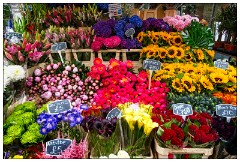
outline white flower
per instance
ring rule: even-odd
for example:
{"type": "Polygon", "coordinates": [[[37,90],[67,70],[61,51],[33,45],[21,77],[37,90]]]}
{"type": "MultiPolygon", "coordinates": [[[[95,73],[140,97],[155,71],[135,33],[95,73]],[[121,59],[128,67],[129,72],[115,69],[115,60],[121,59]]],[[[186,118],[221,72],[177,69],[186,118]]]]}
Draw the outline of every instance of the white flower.
{"type": "Polygon", "coordinates": [[[109,157],[111,159],[115,159],[119,157],[113,154],[110,154],[109,157]]]}
{"type": "Polygon", "coordinates": [[[11,81],[15,82],[25,78],[26,76],[26,72],[22,66],[16,65],[9,65],[8,67],[7,65],[7,69],[6,67],[8,73],[9,73],[11,80],[11,81]]]}
{"type": "Polygon", "coordinates": [[[99,159],[108,159],[108,157],[106,156],[100,156],[99,159]]]}
{"type": "Polygon", "coordinates": [[[125,151],[123,150],[119,150],[118,155],[117,153],[118,158],[129,158],[130,160],[130,158],[129,154],[125,151]]]}

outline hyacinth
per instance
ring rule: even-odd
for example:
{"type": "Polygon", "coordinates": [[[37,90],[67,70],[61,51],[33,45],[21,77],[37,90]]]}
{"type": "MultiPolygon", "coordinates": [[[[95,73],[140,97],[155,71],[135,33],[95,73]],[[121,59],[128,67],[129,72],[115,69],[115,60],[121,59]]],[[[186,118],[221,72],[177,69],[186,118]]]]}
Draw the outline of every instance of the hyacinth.
{"type": "Polygon", "coordinates": [[[109,21],[98,21],[93,27],[94,31],[96,36],[99,37],[107,38],[111,36],[112,34],[112,28],[111,26],[113,25],[112,21],[108,20],[109,21]],[[111,23],[108,23],[109,22],[111,23]]]}
{"type": "Polygon", "coordinates": [[[132,16],[129,20],[129,22],[133,24],[137,27],[140,28],[141,27],[143,22],[142,21],[140,17],[136,15],[132,16]]]}

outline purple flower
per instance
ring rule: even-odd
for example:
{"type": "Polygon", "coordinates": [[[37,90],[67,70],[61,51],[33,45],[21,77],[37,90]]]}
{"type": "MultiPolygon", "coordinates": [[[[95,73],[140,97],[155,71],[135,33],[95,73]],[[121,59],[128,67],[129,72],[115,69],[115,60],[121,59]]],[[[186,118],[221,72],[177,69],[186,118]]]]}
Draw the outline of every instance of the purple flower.
{"type": "Polygon", "coordinates": [[[111,28],[115,28],[114,27],[116,23],[117,22],[113,19],[109,19],[107,22],[107,23],[111,28]]]}
{"type": "Polygon", "coordinates": [[[93,27],[95,34],[97,37],[101,37],[106,38],[110,37],[112,33],[112,29],[110,25],[106,22],[102,21],[98,21],[93,27]]]}
{"type": "Polygon", "coordinates": [[[80,109],[84,110],[88,110],[89,107],[85,104],[82,104],[80,107],[80,109]]]}
{"type": "Polygon", "coordinates": [[[70,122],[74,122],[75,120],[75,115],[71,114],[68,114],[68,119],[70,122]]]}
{"type": "Polygon", "coordinates": [[[75,122],[70,122],[70,127],[72,127],[76,126],[77,123],[75,122]]]}
{"type": "Polygon", "coordinates": [[[76,124],[81,124],[83,118],[81,117],[83,116],[78,116],[76,119],[76,124]]]}
{"type": "Polygon", "coordinates": [[[125,32],[129,29],[131,28],[135,29],[135,26],[131,23],[127,23],[124,28],[124,32],[125,32]]]}
{"type": "Polygon", "coordinates": [[[144,20],[143,23],[142,27],[142,31],[146,31],[150,26],[150,22],[148,20],[144,20]]]}
{"type": "Polygon", "coordinates": [[[40,133],[43,135],[46,135],[48,132],[46,128],[45,127],[41,127],[40,129],[40,133]]]}

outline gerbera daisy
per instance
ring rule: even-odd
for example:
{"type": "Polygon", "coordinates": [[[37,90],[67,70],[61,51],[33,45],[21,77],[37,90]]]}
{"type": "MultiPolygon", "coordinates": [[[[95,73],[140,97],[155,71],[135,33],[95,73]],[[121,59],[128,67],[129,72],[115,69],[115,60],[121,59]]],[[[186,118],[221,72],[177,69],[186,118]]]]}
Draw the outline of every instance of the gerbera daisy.
{"type": "Polygon", "coordinates": [[[217,83],[221,83],[219,84],[223,83],[227,83],[229,80],[228,81],[228,76],[225,75],[221,73],[211,73],[210,76],[210,80],[211,78],[212,82],[217,83]]]}
{"type": "Polygon", "coordinates": [[[184,52],[183,48],[177,48],[177,52],[176,56],[178,59],[182,59],[184,56],[184,52]]]}
{"type": "Polygon", "coordinates": [[[174,46],[172,46],[168,48],[168,51],[167,56],[170,58],[174,58],[176,56],[177,52],[177,48],[174,46]]]}
{"type": "Polygon", "coordinates": [[[179,92],[183,92],[184,91],[184,87],[183,87],[179,78],[175,78],[172,83],[172,87],[179,92]]]}
{"type": "Polygon", "coordinates": [[[162,59],[165,58],[166,58],[166,56],[168,52],[167,50],[161,47],[158,49],[158,57],[162,59]]]}
{"type": "Polygon", "coordinates": [[[206,76],[202,75],[199,81],[200,81],[200,82],[203,86],[205,88],[212,91],[213,90],[214,90],[213,84],[212,84],[206,76]]]}
{"type": "Polygon", "coordinates": [[[180,35],[176,36],[174,36],[172,37],[172,41],[173,45],[178,46],[179,47],[182,43],[182,39],[180,35]]]}
{"type": "Polygon", "coordinates": [[[181,80],[183,86],[190,92],[194,92],[196,88],[193,84],[193,80],[189,77],[188,76],[184,76],[181,80]]]}
{"type": "Polygon", "coordinates": [[[202,50],[200,49],[195,49],[194,52],[197,56],[199,60],[203,60],[204,58],[204,54],[202,50]]]}

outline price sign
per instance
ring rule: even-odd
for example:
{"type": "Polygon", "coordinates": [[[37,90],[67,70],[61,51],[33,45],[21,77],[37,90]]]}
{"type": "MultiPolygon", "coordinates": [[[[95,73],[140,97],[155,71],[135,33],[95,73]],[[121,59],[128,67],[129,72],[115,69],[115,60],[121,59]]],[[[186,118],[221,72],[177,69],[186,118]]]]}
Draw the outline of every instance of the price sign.
{"type": "Polygon", "coordinates": [[[57,114],[61,112],[66,111],[70,109],[71,109],[71,104],[69,100],[60,100],[56,101],[47,105],[48,110],[49,114],[57,114]]]}
{"type": "Polygon", "coordinates": [[[231,122],[230,121],[231,118],[235,118],[237,115],[237,107],[230,104],[218,104],[220,105],[216,105],[216,114],[219,116],[225,117],[227,118],[227,122],[231,122]]]}
{"type": "Polygon", "coordinates": [[[109,17],[111,18],[113,16],[118,16],[122,15],[122,13],[121,4],[119,3],[115,4],[109,4],[109,17]]]}
{"type": "Polygon", "coordinates": [[[178,104],[172,104],[173,110],[173,114],[182,116],[185,121],[186,116],[194,114],[193,113],[192,106],[188,104],[180,103],[176,103],[178,104]]]}
{"type": "Polygon", "coordinates": [[[21,39],[22,41],[22,34],[20,33],[12,32],[8,32],[5,34],[5,38],[9,40],[10,42],[16,44],[14,43],[18,43],[21,39]]]}
{"type": "Polygon", "coordinates": [[[110,121],[112,118],[120,118],[121,116],[121,111],[117,108],[115,108],[111,110],[108,114],[106,118],[106,119],[110,121]]]}
{"type": "Polygon", "coordinates": [[[126,30],[125,35],[128,37],[133,37],[133,36],[135,32],[134,28],[129,28],[131,29],[126,30]]]}
{"type": "Polygon", "coordinates": [[[60,43],[56,43],[51,46],[51,50],[54,51],[59,51],[63,50],[67,48],[67,43],[65,42],[58,42],[60,43]]]}
{"type": "Polygon", "coordinates": [[[65,150],[72,144],[72,140],[68,139],[56,139],[54,140],[53,140],[46,142],[46,155],[56,156],[61,155],[61,153],[65,150]]]}
{"type": "Polygon", "coordinates": [[[214,61],[214,66],[218,68],[224,69],[228,69],[229,65],[229,63],[224,61],[218,60],[216,61],[214,61]]]}
{"type": "Polygon", "coordinates": [[[149,70],[160,70],[161,62],[157,60],[149,59],[148,60],[144,60],[143,64],[143,68],[149,70]]]}

